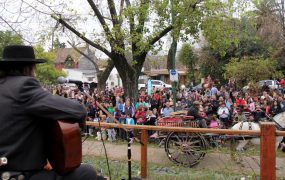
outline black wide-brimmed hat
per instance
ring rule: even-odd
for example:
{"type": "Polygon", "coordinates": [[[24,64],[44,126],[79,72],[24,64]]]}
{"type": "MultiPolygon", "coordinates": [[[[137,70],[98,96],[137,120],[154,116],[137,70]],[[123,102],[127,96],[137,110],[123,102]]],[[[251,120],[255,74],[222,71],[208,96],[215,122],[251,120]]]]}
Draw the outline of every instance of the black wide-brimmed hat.
{"type": "Polygon", "coordinates": [[[35,56],[34,50],[32,46],[18,45],[12,45],[4,47],[3,56],[1,60],[0,61],[0,66],[4,65],[19,64],[19,63],[22,64],[39,63],[43,63],[47,61],[48,60],[42,59],[36,59],[35,56]]]}

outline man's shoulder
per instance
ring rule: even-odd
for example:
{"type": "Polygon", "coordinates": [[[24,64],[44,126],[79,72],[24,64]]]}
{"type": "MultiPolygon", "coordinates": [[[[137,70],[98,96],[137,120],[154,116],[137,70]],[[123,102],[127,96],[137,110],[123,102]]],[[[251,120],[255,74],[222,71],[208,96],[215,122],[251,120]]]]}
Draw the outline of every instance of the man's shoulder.
{"type": "Polygon", "coordinates": [[[37,81],[34,77],[26,76],[8,76],[4,78],[6,79],[5,82],[8,83],[18,83],[16,84],[25,83],[27,81],[37,81]]]}
{"type": "Polygon", "coordinates": [[[18,80],[26,81],[29,80],[36,80],[36,78],[29,76],[9,76],[5,77],[8,78],[6,79],[10,81],[11,79],[12,81],[15,80],[13,81],[18,80]]]}
{"type": "Polygon", "coordinates": [[[9,76],[5,78],[4,86],[5,86],[12,89],[17,90],[19,90],[25,88],[27,86],[40,86],[38,81],[33,77],[27,76],[9,76]]]}

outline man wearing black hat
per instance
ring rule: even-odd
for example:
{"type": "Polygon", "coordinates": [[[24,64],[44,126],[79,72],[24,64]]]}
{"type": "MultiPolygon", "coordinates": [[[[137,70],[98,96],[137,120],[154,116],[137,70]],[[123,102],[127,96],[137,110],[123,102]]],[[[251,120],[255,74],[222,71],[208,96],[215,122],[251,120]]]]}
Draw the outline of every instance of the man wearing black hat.
{"type": "Polygon", "coordinates": [[[187,116],[193,116],[196,121],[198,122],[199,126],[199,127],[203,128],[207,128],[207,124],[205,119],[204,118],[200,116],[199,112],[200,102],[198,101],[194,101],[192,106],[190,108],[188,112],[187,111],[187,116]]]}
{"type": "Polygon", "coordinates": [[[98,177],[95,171],[92,167],[85,165],[80,166],[71,172],[62,176],[53,171],[46,171],[42,168],[45,166],[47,158],[45,153],[44,132],[44,124],[49,121],[62,120],[68,120],[72,122],[82,122],[85,118],[87,113],[84,107],[77,102],[58,96],[54,96],[43,89],[35,78],[36,64],[47,62],[43,59],[36,59],[33,48],[30,46],[15,45],[5,47],[2,60],[0,60],[0,115],[0,157],[6,157],[9,162],[5,165],[0,165],[0,176],[3,180],[8,173],[13,174],[12,171],[21,174],[18,178],[34,180],[51,180],[55,179],[70,180],[87,180],[102,179],[102,177],[98,177]]]}

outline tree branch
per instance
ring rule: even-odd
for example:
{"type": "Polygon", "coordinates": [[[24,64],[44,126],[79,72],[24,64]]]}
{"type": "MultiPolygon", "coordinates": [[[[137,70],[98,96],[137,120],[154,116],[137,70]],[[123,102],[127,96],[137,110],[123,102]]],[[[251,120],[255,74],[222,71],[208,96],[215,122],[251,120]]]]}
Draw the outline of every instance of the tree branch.
{"type": "MultiPolygon", "coordinates": [[[[142,34],[146,18],[147,17],[145,12],[141,12],[143,13],[139,13],[138,22],[138,26],[136,32],[140,34],[142,34]]],[[[146,11],[148,10],[150,1],[148,0],[145,1],[143,0],[141,4],[141,7],[146,8],[147,8],[146,11]]],[[[145,11],[144,9],[143,11],[145,11]]]]}
{"type": "Polygon", "coordinates": [[[173,26],[171,25],[167,27],[154,37],[149,39],[149,41],[148,41],[150,45],[153,45],[154,44],[159,40],[165,35],[173,29],[173,26]]]}
{"type": "MultiPolygon", "coordinates": [[[[167,27],[154,37],[149,39],[149,41],[148,41],[150,46],[154,45],[154,44],[164,36],[170,31],[173,29],[173,26],[171,25],[167,27]]],[[[148,51],[150,50],[148,49],[146,49],[139,54],[141,55],[139,55],[135,58],[140,60],[136,62],[138,63],[134,66],[135,68],[140,70],[140,69],[143,65],[144,61],[148,51]]]]}
{"type": "MultiPolygon", "coordinates": [[[[134,52],[136,48],[136,44],[135,46],[136,43],[132,40],[134,40],[135,32],[135,28],[134,15],[132,9],[129,16],[130,31],[131,39],[132,43],[131,41],[132,49],[133,53],[134,52]]],[[[131,4],[129,0],[126,0],[126,2],[127,8],[131,8],[131,4]]]]}
{"type": "Polygon", "coordinates": [[[93,62],[95,61],[90,58],[90,57],[80,50],[73,44],[69,41],[67,41],[69,45],[70,44],[72,47],[73,48],[78,52],[78,53],[82,55],[93,64],[96,70],[96,73],[100,72],[99,71],[98,64],[97,66],[96,62],[93,62]]]}
{"type": "Polygon", "coordinates": [[[111,51],[110,53],[107,49],[100,45],[95,43],[84,36],[82,34],[72,27],[65,21],[60,17],[55,17],[57,16],[53,15],[51,17],[56,20],[65,27],[71,31],[76,35],[87,43],[99,50],[106,54],[108,57],[112,58],[111,51]]]}
{"type": "Polygon", "coordinates": [[[192,5],[192,9],[196,9],[197,5],[204,1],[205,0],[198,0],[192,5]]]}
{"type": "MultiPolygon", "coordinates": [[[[130,32],[133,33],[135,28],[134,17],[133,11],[131,11],[129,16],[130,26],[130,32]]],[[[129,0],[126,0],[126,2],[127,8],[131,8],[131,4],[129,0]]]]}
{"type": "Polygon", "coordinates": [[[89,4],[93,10],[99,21],[102,27],[103,28],[106,35],[106,39],[108,40],[111,45],[112,46],[114,42],[114,39],[110,30],[104,18],[97,7],[93,1],[94,0],[87,0],[89,4]]]}
{"type": "Polygon", "coordinates": [[[109,76],[111,71],[112,71],[114,67],[114,63],[112,59],[111,61],[109,58],[108,63],[104,71],[102,72],[100,72],[99,76],[102,77],[106,76],[107,74],[109,76]]]}
{"type": "MultiPolygon", "coordinates": [[[[114,29],[115,27],[115,31],[118,31],[118,33],[115,33],[114,38],[115,36],[115,43],[120,47],[123,49],[125,48],[124,44],[124,40],[123,35],[122,37],[120,33],[122,31],[120,21],[119,23],[119,19],[116,11],[114,0],[108,0],[108,4],[110,13],[111,15],[113,26],[114,29]],[[119,33],[120,35],[118,35],[119,33]]],[[[121,4],[123,2],[122,0],[121,4]]]]}
{"type": "Polygon", "coordinates": [[[118,19],[117,12],[116,11],[115,4],[113,0],[108,0],[108,4],[110,13],[111,15],[113,26],[114,27],[119,24],[118,19]]]}
{"type": "Polygon", "coordinates": [[[22,40],[26,41],[27,42],[28,42],[31,46],[32,42],[26,39],[19,33],[17,31],[10,23],[9,25],[9,22],[5,20],[1,15],[0,18],[0,19],[11,28],[12,31],[16,33],[16,34],[22,38],[22,40]]]}
{"type": "Polygon", "coordinates": [[[121,0],[120,6],[119,19],[119,23],[120,27],[123,21],[122,18],[122,14],[123,10],[124,0],[121,0]]]}

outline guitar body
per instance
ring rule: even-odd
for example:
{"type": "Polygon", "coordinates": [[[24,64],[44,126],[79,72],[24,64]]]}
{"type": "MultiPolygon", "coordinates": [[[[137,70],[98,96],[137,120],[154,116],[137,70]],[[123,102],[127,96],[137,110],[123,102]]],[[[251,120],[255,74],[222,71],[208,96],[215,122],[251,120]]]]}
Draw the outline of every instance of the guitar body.
{"type": "Polygon", "coordinates": [[[55,121],[50,124],[51,128],[48,128],[47,137],[46,137],[48,142],[47,149],[48,160],[52,167],[54,171],[60,174],[65,174],[71,171],[80,166],[82,159],[82,148],[80,128],[78,123],[69,123],[62,121],[55,121]]]}

